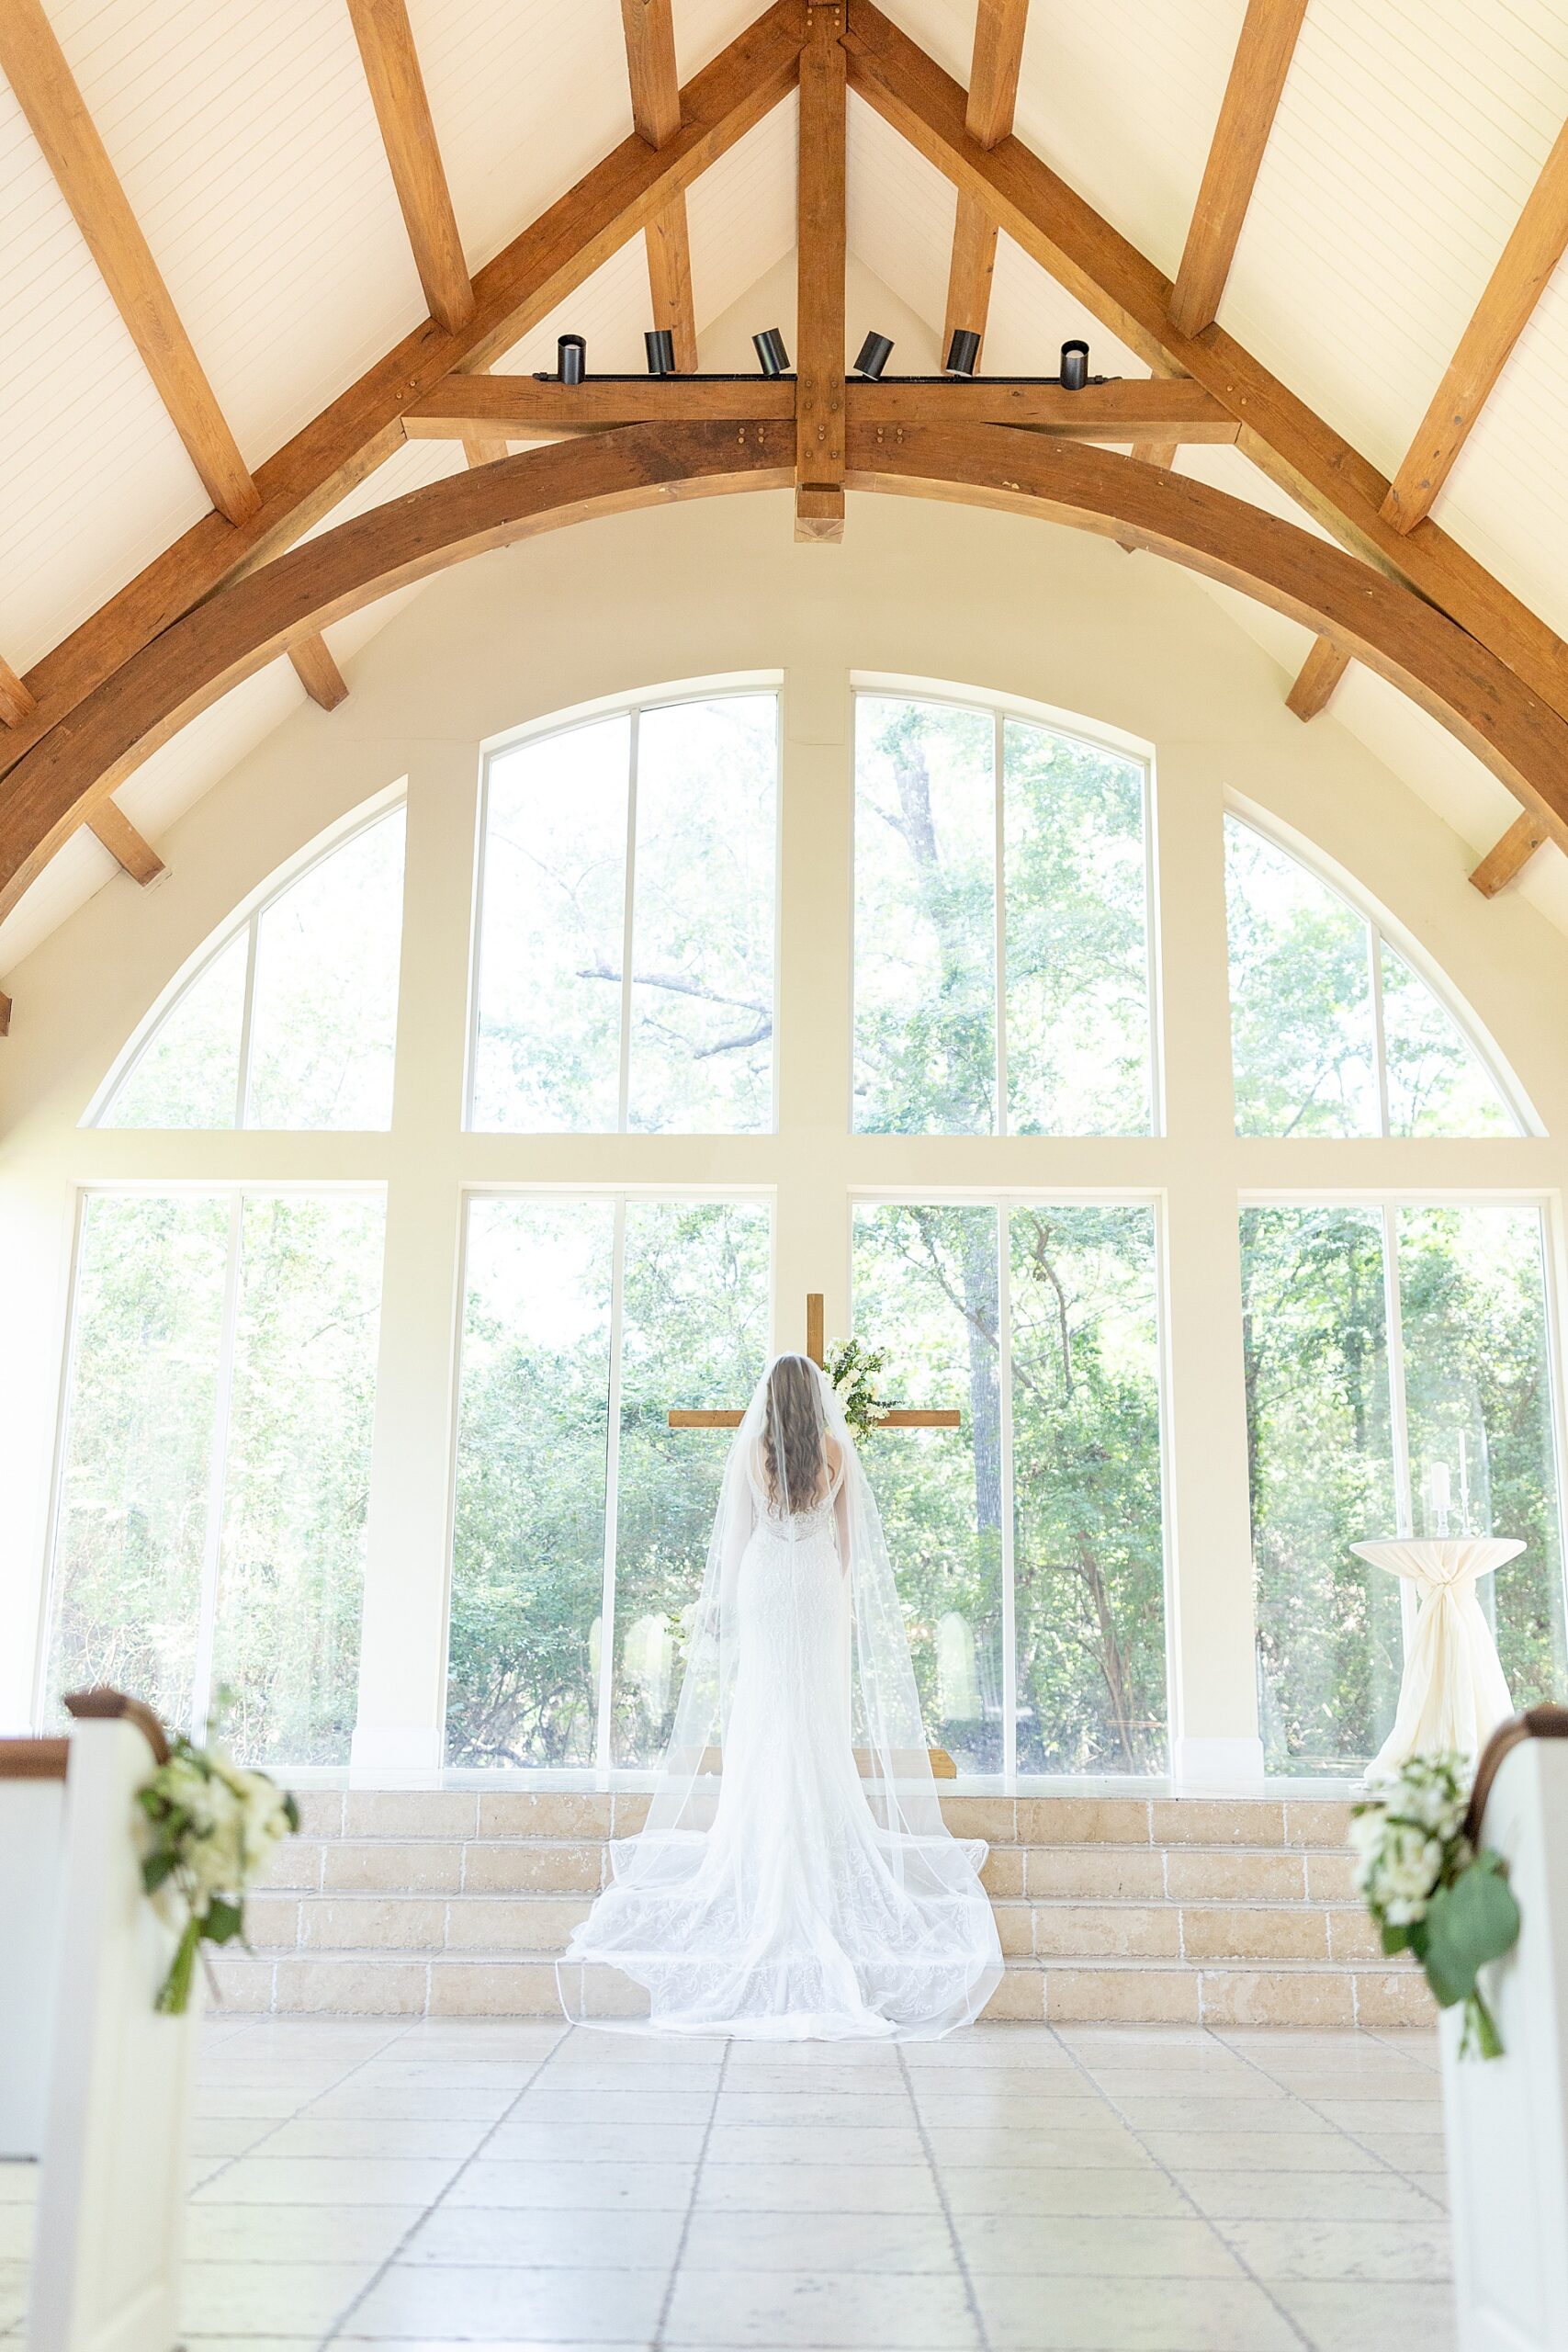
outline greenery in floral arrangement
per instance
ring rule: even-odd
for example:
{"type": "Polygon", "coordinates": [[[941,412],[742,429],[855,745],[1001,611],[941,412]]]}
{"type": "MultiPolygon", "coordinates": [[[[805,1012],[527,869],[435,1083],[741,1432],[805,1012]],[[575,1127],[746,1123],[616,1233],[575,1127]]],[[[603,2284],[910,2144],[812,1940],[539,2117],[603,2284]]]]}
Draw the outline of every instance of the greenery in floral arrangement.
{"type": "Polygon", "coordinates": [[[1355,1807],[1349,1839],[1357,1859],[1356,1882],[1380,1928],[1385,1954],[1409,1950],[1419,1960],[1439,2007],[1465,2003],[1461,2054],[1501,2055],[1502,2042],[1478,1982],[1480,1968],[1513,1949],[1521,1928],[1518,1907],[1506,1882],[1506,1862],[1495,1851],[1476,1851],[1463,1833],[1471,1784],[1468,1760],[1458,1754],[1415,1756],[1396,1771],[1369,1783],[1369,1798],[1355,1807]]]}
{"type": "Polygon", "coordinates": [[[239,1768],[218,1745],[202,1747],[177,1735],[172,1741],[170,1757],[140,1789],[136,1799],[152,1832],[141,1867],[145,1892],[175,1901],[184,1913],[175,1957],[153,2006],[162,2013],[182,2015],[187,2009],[197,1951],[203,1939],[221,1945],[244,1937],[243,1904],[277,1842],[300,1826],[297,1801],[262,1772],[239,1768]]]}
{"type": "Polygon", "coordinates": [[[853,1338],[829,1345],[825,1369],[839,1396],[852,1432],[860,1439],[879,1425],[889,1408],[881,1396],[876,1383],[886,1363],[886,1350],[868,1349],[853,1338]]]}

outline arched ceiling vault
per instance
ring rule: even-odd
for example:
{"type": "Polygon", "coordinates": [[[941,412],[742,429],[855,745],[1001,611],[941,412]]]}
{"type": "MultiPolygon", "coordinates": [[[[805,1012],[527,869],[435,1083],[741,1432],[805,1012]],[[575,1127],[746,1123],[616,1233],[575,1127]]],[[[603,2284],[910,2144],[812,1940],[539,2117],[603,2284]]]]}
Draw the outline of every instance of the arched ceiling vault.
{"type": "Polygon", "coordinates": [[[1516,794],[1522,814],[1476,877],[1490,891],[1545,839],[1568,844],[1568,645],[1432,518],[1430,510],[1568,244],[1568,131],[1560,134],[1509,232],[1403,463],[1389,477],[1217,322],[1293,61],[1321,0],[1247,0],[1179,266],[1169,277],[1013,133],[1030,0],[977,0],[968,89],[869,0],[777,0],[680,85],[671,0],[620,0],[633,130],[477,272],[467,265],[406,0],[344,0],[428,315],[271,456],[247,467],[57,39],[44,0],[8,0],[0,13],[0,66],[213,507],[22,675],[0,662],[0,912],[76,824],[91,824],[132,872],[157,866],[106,797],[136,760],[237,678],[282,648],[327,707],[345,690],[319,630],[336,613],[494,541],[622,504],[788,479],[795,484],[797,536],[829,542],[843,531],[845,484],[1012,505],[1147,547],[1309,623],[1319,639],[1289,701],[1303,718],[1322,708],[1351,660],[1367,663],[1436,716],[1516,794]],[[844,383],[846,107],[851,92],[956,190],[946,322],[985,333],[999,234],[1013,242],[1151,372],[1090,398],[982,379],[973,386],[844,383]],[[687,198],[699,181],[799,88],[797,375],[770,390],[732,384],[727,423],[696,364],[687,198]],[[640,233],[646,243],[651,316],[672,332],[678,374],[624,405],[548,410],[533,379],[482,373],[640,233]],[[459,438],[470,472],[296,545],[412,435],[459,438]],[[1184,443],[1228,439],[1339,547],[1173,470],[1184,443]],[[513,458],[512,447],[570,432],[588,437],[513,458]],[[1135,463],[1084,445],[1097,440],[1132,449],[1135,463]]]}

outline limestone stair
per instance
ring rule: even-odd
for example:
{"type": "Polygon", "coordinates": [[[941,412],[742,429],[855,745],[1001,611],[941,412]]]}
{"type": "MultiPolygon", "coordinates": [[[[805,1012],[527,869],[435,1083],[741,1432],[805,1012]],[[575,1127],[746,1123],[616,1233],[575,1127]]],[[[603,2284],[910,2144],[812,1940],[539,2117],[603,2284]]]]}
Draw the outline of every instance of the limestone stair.
{"type": "MultiPolygon", "coordinates": [[[[1431,2008],[1421,1974],[1406,1961],[1386,1962],[1350,1883],[1346,1804],[1269,1798],[979,1797],[946,1796],[942,1811],[953,1833],[990,1841],[987,1871],[1007,1969],[987,2015],[1008,2018],[1377,2026],[1427,2021],[1431,2008]]],[[[643,1796],[445,1790],[429,1792],[310,1792],[302,1798],[303,1826],[247,1913],[254,1956],[218,1962],[224,2007],[245,2012],[531,2016],[558,2012],[553,1962],[604,1878],[606,1840],[641,1826],[643,1796]]]]}

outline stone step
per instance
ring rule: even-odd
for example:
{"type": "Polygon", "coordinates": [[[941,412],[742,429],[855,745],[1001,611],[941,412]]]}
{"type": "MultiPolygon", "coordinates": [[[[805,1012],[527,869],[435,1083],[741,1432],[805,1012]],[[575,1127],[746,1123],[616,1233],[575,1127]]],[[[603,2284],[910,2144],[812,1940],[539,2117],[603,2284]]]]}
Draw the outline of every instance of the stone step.
{"type": "MultiPolygon", "coordinates": [[[[1434,2015],[1420,1972],[1404,1962],[1354,1967],[1278,1962],[1260,1966],[1106,1959],[1049,1960],[1011,1958],[986,2015],[991,2019],[1325,2027],[1429,2024],[1434,2015]]],[[[267,1955],[215,1962],[220,2002],[231,2013],[532,2017],[559,2016],[554,1966],[535,1953],[423,1955],[364,1950],[319,1954],[267,1955]]],[[[589,1992],[592,2014],[632,2015],[633,1988],[606,1979],[589,1992]]]]}
{"type": "MultiPolygon", "coordinates": [[[[1071,1899],[992,1898],[1004,1955],[1056,1960],[1142,1959],[1226,1963],[1250,1961],[1366,1963],[1380,1957],[1374,1931],[1363,1906],[1309,1903],[1085,1902],[1071,1899]]],[[[257,1951],[505,1952],[555,1956],[591,1907],[591,1894],[358,1893],[310,1896],[274,1891],[254,1894],[246,1913],[249,1940],[257,1951]]]]}
{"type": "MultiPolygon", "coordinates": [[[[1034,1846],[993,1846],[982,1875],[988,1892],[998,1897],[1261,1902],[1348,1902],[1353,1897],[1349,1852],[1314,1848],[1276,1849],[1233,1847],[1034,1846]]],[[[290,1841],[276,1856],[268,1884],[304,1894],[594,1893],[606,1880],[606,1839],[303,1837],[290,1841]]]]}
{"type": "MultiPolygon", "coordinates": [[[[984,1838],[995,1848],[1018,1846],[1204,1847],[1293,1850],[1344,1848],[1351,1809],[1345,1800],[1128,1796],[951,1796],[942,1799],[943,1818],[954,1835],[984,1838]]],[[[428,1791],[306,1791],[300,1798],[306,1840],[386,1838],[406,1841],[539,1838],[576,1842],[632,1835],[644,1825],[649,1799],[643,1793],[447,1789],[428,1791]]]]}

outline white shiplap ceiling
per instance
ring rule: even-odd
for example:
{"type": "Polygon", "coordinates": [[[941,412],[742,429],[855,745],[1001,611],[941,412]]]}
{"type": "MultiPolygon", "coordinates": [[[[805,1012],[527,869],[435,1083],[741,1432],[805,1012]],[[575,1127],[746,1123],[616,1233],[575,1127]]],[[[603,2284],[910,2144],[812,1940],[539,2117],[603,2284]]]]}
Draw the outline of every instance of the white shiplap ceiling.
{"type": "MultiPolygon", "coordinates": [[[[1568,16],[1557,0],[1311,0],[1220,314],[1223,325],[1386,472],[1397,466],[1568,108],[1568,16]]],[[[253,469],[425,314],[344,0],[49,0],[51,20],[238,443],[253,469]]],[[[0,80],[0,655],[24,672],[206,511],[208,502],[11,94],[0,80]]],[[[1018,134],[1169,275],[1176,271],[1246,0],[1032,0],[1017,106],[1018,134]]],[[[410,13],[468,266],[476,269],[631,130],[618,0],[410,0],[410,13]]],[[[1438,503],[1441,525],[1559,630],[1568,631],[1568,285],[1562,273],[1547,291],[1438,503]]],[[[949,183],[854,98],[849,131],[850,348],[874,320],[858,314],[881,285],[903,311],[897,367],[931,365],[941,333],[955,198],[949,183]]],[[[796,109],[792,98],[700,180],[689,198],[694,282],[705,360],[737,365],[740,301],[760,280],[774,310],[794,237],[796,109]]],[[[1391,689],[1353,669],[1325,721],[1349,726],[1480,851],[1509,820],[1513,803],[1479,764],[1391,689]]],[[[152,838],[297,705],[301,689],[280,662],[207,712],[118,789],[125,812],[152,838]]],[[[998,255],[985,363],[997,372],[1052,372],[1064,337],[1087,334],[1097,370],[1147,372],[1004,236],[998,255]]],[[[637,368],[649,308],[640,239],[611,259],[499,364],[519,371],[546,365],[564,326],[586,333],[597,368],[637,368]]],[[[91,835],[78,834],[0,928],[0,978],[117,868],[91,835]]],[[[975,0],[882,0],[889,15],[962,81],[967,78],[975,0]]],[[[681,75],[695,73],[751,18],[755,0],[673,0],[681,75]]],[[[454,469],[456,444],[404,447],[319,528],[454,469]]],[[[1233,450],[1187,448],[1181,468],[1303,522],[1303,516],[1233,450]]],[[[1288,669],[1310,642],[1303,630],[1217,588],[1228,608],[1288,669]]],[[[1522,888],[1568,929],[1568,863],[1549,851],[1528,868],[1522,888]]],[[[329,632],[343,665],[398,602],[329,632]]]]}

